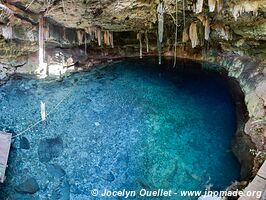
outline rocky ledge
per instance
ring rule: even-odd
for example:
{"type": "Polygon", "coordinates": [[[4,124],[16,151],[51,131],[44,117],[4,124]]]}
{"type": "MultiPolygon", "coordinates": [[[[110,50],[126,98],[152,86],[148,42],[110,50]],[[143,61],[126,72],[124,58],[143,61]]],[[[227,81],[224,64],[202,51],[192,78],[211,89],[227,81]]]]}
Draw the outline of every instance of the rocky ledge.
{"type": "Polygon", "coordinates": [[[244,124],[240,121],[239,127],[237,133],[237,138],[240,139],[234,143],[237,148],[233,148],[235,153],[241,162],[242,166],[246,166],[250,160],[250,155],[254,156],[252,172],[252,177],[255,175],[261,165],[262,165],[266,158],[266,71],[263,63],[256,62],[256,60],[248,59],[245,57],[223,56],[219,56],[214,59],[214,61],[228,70],[228,75],[237,79],[243,92],[245,96],[245,103],[248,111],[249,117],[248,121],[244,124]],[[246,148],[242,146],[247,144],[246,148]],[[239,137],[239,133],[243,137],[239,137]]]}

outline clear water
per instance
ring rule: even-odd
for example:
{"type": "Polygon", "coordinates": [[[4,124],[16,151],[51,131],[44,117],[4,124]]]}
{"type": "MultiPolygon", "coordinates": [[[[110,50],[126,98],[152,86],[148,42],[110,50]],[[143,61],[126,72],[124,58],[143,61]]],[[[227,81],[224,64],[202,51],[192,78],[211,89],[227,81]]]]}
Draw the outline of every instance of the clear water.
{"type": "MultiPolygon", "coordinates": [[[[0,199],[13,199],[17,200],[30,199],[71,199],[75,200],[92,199],[124,199],[120,197],[94,197],[90,194],[92,189],[97,189],[102,193],[104,189],[115,190],[134,190],[138,191],[142,188],[153,190],[159,189],[172,190],[178,194],[172,197],[156,198],[157,199],[197,199],[197,197],[180,197],[179,192],[183,190],[203,190],[210,185],[212,190],[223,190],[232,182],[239,178],[240,166],[231,151],[231,143],[236,127],[235,109],[226,80],[217,73],[200,70],[197,64],[179,62],[177,66],[178,70],[171,70],[171,64],[166,63],[160,67],[155,64],[158,60],[152,59],[148,61],[131,60],[102,67],[86,72],[75,74],[60,81],[47,81],[24,78],[13,79],[0,88],[0,129],[17,134],[34,122],[40,119],[39,107],[41,101],[46,103],[47,112],[70,92],[70,96],[59,106],[55,113],[49,116],[46,124],[40,124],[24,135],[30,143],[30,149],[22,149],[20,138],[13,141],[6,181],[0,188],[0,199]],[[30,177],[36,178],[41,190],[34,194],[19,194],[14,188],[30,177]]],[[[134,199],[151,199],[138,197],[134,199]]]]}

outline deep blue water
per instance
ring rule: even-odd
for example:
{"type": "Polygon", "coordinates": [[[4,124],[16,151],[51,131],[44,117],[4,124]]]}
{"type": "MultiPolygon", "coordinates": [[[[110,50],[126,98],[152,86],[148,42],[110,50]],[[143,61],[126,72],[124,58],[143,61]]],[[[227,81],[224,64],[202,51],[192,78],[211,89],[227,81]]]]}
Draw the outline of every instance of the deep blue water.
{"type": "MultiPolygon", "coordinates": [[[[40,100],[46,103],[47,112],[69,93],[70,94],[57,109],[55,113],[49,116],[45,124],[40,124],[25,134],[23,138],[18,138],[13,141],[5,185],[0,185],[0,199],[13,199],[17,200],[30,199],[71,199],[75,200],[96,199],[106,199],[92,197],[91,190],[98,189],[101,193],[104,189],[115,190],[125,189],[138,191],[142,188],[153,190],[159,189],[172,190],[178,193],[175,197],[156,198],[160,199],[198,199],[178,196],[181,190],[204,190],[207,186],[214,190],[223,190],[233,182],[239,178],[240,168],[239,164],[231,151],[231,144],[236,128],[236,120],[234,103],[231,96],[227,80],[217,73],[200,69],[198,64],[179,62],[175,70],[171,69],[172,64],[165,64],[159,67],[152,58],[149,61],[131,60],[97,68],[90,71],[72,75],[60,81],[37,80],[28,78],[15,78],[0,88],[0,129],[9,131],[17,134],[36,121],[40,119],[40,100]],[[41,188],[36,194],[21,194],[15,191],[15,187],[27,179],[33,177],[41,188]]],[[[136,199],[151,199],[137,196],[136,199]]],[[[105,198],[109,199],[123,199],[121,198],[105,198]]]]}

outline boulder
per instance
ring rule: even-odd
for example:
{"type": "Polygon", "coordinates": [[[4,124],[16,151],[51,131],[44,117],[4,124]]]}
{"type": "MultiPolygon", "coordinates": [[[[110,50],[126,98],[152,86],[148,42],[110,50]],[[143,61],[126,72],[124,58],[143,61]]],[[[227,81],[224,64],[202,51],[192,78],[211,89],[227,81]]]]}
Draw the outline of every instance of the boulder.
{"type": "Polygon", "coordinates": [[[20,140],[20,148],[22,149],[26,149],[26,150],[30,149],[30,144],[27,138],[26,137],[22,137],[20,140]]]}
{"type": "Polygon", "coordinates": [[[64,176],[66,173],[61,167],[62,166],[60,166],[56,164],[50,164],[46,166],[47,172],[51,175],[56,178],[60,178],[64,176]]]}
{"type": "Polygon", "coordinates": [[[70,186],[67,180],[63,180],[58,186],[58,187],[55,188],[52,193],[51,199],[62,200],[69,200],[70,198],[70,186]]]}
{"type": "Polygon", "coordinates": [[[39,186],[37,182],[34,178],[30,178],[28,179],[24,182],[16,186],[15,187],[15,191],[19,193],[26,194],[33,194],[39,191],[39,186]]]}
{"type": "Polygon", "coordinates": [[[111,182],[115,180],[115,177],[112,172],[109,172],[109,174],[108,172],[104,178],[106,180],[109,182],[111,182]]]}
{"type": "Polygon", "coordinates": [[[39,160],[42,162],[48,162],[54,158],[59,157],[63,150],[63,140],[59,137],[54,138],[41,140],[39,145],[38,152],[39,160]]]}

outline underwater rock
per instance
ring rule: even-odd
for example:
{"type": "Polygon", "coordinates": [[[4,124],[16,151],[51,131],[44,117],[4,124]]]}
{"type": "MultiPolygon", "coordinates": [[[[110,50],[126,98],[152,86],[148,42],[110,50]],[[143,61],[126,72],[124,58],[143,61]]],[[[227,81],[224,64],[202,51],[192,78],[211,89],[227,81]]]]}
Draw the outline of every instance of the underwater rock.
{"type": "Polygon", "coordinates": [[[34,198],[32,194],[21,194],[17,193],[15,194],[11,194],[10,197],[11,200],[36,200],[35,196],[34,198]]]}
{"type": "Polygon", "coordinates": [[[39,145],[38,152],[39,160],[42,162],[48,162],[54,158],[59,157],[61,153],[63,150],[63,140],[59,137],[54,138],[41,140],[39,145]]]}
{"type": "Polygon", "coordinates": [[[22,149],[26,149],[26,150],[30,149],[30,144],[27,138],[26,137],[22,137],[20,140],[20,148],[22,149]]]}
{"type": "Polygon", "coordinates": [[[34,178],[30,178],[28,179],[24,182],[16,186],[15,187],[15,191],[19,193],[28,194],[26,193],[31,194],[37,193],[36,192],[40,189],[38,184],[36,180],[34,178]]]}
{"type": "Polygon", "coordinates": [[[51,175],[56,178],[60,178],[64,176],[66,173],[61,167],[62,166],[60,166],[56,164],[50,164],[46,166],[47,172],[51,175]]]}
{"type": "Polygon", "coordinates": [[[53,190],[52,194],[51,199],[62,200],[69,200],[70,198],[70,186],[67,180],[63,180],[65,181],[62,181],[58,187],[53,190]]]}
{"type": "Polygon", "coordinates": [[[106,180],[110,182],[114,181],[115,179],[115,178],[112,172],[107,173],[109,174],[105,174],[107,175],[103,178],[106,180]]]}

